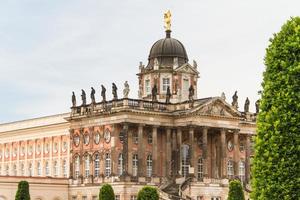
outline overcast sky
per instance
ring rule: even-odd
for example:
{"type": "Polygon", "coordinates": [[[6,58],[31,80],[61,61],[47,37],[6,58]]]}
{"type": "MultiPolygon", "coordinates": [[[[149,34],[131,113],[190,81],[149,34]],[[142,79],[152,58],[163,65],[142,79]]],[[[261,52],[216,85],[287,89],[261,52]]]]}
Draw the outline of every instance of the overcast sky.
{"type": "Polygon", "coordinates": [[[240,107],[242,110],[245,98],[249,97],[251,103],[250,108],[254,112],[254,103],[258,97],[257,92],[260,88],[264,69],[263,60],[268,41],[272,34],[279,31],[282,24],[292,16],[300,15],[300,0],[254,0],[250,1],[234,0],[196,0],[182,1],[110,0],[50,0],[46,1],[34,0],[0,0],[0,123],[68,112],[71,104],[71,92],[76,91],[78,102],[80,98],[80,90],[85,89],[89,97],[91,85],[96,89],[96,99],[100,99],[100,84],[104,84],[110,94],[112,81],[117,83],[120,97],[124,81],[128,79],[131,89],[130,98],[137,98],[137,74],[139,61],[146,63],[150,48],[153,43],[165,35],[163,27],[163,12],[170,8],[172,15],[172,37],[178,39],[185,45],[190,61],[194,59],[198,62],[198,68],[200,72],[200,78],[198,82],[198,97],[219,96],[224,90],[228,102],[231,102],[234,91],[238,90],[240,107]]]}

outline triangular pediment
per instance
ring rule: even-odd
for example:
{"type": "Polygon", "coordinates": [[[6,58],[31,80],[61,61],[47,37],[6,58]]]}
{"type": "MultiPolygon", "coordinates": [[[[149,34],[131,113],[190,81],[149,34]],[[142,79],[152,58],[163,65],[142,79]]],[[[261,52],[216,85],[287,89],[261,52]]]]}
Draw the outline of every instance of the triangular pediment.
{"type": "Polygon", "coordinates": [[[195,74],[199,74],[199,73],[196,68],[195,68],[188,63],[186,63],[182,65],[175,69],[175,71],[180,72],[195,74]]]}
{"type": "Polygon", "coordinates": [[[191,114],[195,114],[208,115],[214,116],[233,117],[241,117],[241,113],[237,110],[235,109],[229,104],[219,97],[215,97],[205,103],[195,107],[191,110],[191,114]]]}

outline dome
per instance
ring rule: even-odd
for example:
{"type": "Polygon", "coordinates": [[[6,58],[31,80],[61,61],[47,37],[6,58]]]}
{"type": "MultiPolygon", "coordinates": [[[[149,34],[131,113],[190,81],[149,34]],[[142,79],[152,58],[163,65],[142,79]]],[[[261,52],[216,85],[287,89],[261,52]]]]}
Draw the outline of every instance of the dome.
{"type": "Polygon", "coordinates": [[[156,58],[157,58],[160,65],[161,66],[173,66],[174,58],[177,57],[178,59],[178,64],[181,65],[188,62],[188,58],[184,45],[178,40],[170,37],[170,31],[166,31],[166,38],[161,39],[157,41],[152,45],[148,59],[149,61],[148,66],[153,66],[154,60],[156,58]]]}

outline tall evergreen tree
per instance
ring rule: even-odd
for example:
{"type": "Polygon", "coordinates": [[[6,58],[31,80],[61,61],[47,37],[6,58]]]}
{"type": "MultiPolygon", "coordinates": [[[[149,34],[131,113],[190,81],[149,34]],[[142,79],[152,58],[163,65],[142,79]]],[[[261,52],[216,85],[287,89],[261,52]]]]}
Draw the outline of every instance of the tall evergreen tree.
{"type": "Polygon", "coordinates": [[[287,21],[282,27],[280,32],[276,34],[270,40],[270,44],[266,51],[265,62],[266,68],[264,73],[262,86],[263,88],[259,115],[257,122],[257,134],[255,148],[255,155],[253,164],[252,175],[253,179],[252,182],[253,190],[252,195],[253,199],[264,200],[268,199],[277,200],[292,200],[300,199],[300,17],[294,17],[287,21]]]}
{"type": "Polygon", "coordinates": [[[157,189],[153,187],[147,186],[143,187],[138,193],[138,195],[137,200],[159,200],[159,195],[157,189]]]}
{"type": "Polygon", "coordinates": [[[115,200],[115,196],[114,191],[111,185],[109,184],[104,184],[101,188],[99,194],[99,200],[115,200]]]}
{"type": "Polygon", "coordinates": [[[20,181],[18,184],[18,189],[16,193],[15,200],[30,200],[29,187],[29,185],[27,181],[20,181]]]}
{"type": "Polygon", "coordinates": [[[230,180],[229,188],[229,192],[227,200],[245,200],[243,189],[240,181],[238,180],[232,180],[231,182],[230,180]]]}

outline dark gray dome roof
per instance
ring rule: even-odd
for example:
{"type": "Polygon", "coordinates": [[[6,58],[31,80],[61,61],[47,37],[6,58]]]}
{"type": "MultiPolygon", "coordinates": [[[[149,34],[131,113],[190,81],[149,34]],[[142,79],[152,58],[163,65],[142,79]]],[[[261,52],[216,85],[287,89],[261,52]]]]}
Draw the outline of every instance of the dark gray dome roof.
{"type": "Polygon", "coordinates": [[[170,37],[170,32],[166,32],[166,38],[161,39],[157,41],[152,45],[148,59],[150,64],[156,57],[158,59],[161,64],[172,64],[175,57],[177,57],[180,64],[186,63],[188,62],[188,58],[184,45],[178,40],[170,37]]]}

